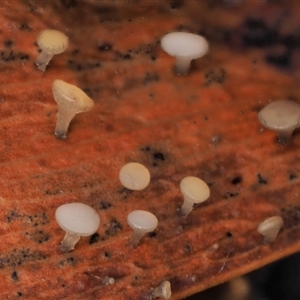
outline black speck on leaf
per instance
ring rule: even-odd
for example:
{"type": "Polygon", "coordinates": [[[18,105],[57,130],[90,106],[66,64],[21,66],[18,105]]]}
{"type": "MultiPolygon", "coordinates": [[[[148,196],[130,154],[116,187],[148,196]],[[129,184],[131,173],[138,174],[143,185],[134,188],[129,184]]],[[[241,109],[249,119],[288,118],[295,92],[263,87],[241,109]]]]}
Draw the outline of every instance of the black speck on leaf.
{"type": "Polygon", "coordinates": [[[97,232],[95,233],[94,234],[90,236],[89,243],[89,244],[93,244],[97,243],[100,239],[100,236],[97,232]]]}
{"type": "Polygon", "coordinates": [[[264,178],[263,178],[261,174],[257,174],[257,179],[259,184],[266,185],[267,184],[267,180],[264,178]]]}

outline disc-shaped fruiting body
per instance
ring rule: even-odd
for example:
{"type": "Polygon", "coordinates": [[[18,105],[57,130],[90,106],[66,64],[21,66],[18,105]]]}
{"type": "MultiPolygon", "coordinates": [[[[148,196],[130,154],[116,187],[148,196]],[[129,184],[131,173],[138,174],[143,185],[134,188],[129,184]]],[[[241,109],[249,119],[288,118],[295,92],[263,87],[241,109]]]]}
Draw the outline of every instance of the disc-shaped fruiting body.
{"type": "Polygon", "coordinates": [[[209,51],[209,46],[207,40],[203,37],[199,35],[185,32],[173,32],[165,35],[161,40],[161,46],[165,52],[172,56],[176,58],[175,68],[178,75],[183,75],[187,73],[190,66],[191,60],[196,59],[205,55],[209,51]]]}
{"type": "Polygon", "coordinates": [[[61,53],[65,51],[68,46],[68,37],[63,33],[59,31],[50,29],[48,29],[43,31],[38,35],[37,42],[38,45],[41,49],[42,50],[37,59],[36,64],[39,70],[44,71],[49,63],[53,56],[61,53]]]}

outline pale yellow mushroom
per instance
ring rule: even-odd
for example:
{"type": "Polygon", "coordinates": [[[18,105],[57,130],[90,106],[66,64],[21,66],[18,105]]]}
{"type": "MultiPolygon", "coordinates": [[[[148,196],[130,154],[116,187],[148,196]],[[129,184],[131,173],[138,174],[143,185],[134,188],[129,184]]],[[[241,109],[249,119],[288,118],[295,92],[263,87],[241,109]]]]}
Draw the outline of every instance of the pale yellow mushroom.
{"type": "Polygon", "coordinates": [[[265,243],[269,243],[274,242],[278,234],[284,223],[282,217],[280,216],[274,216],[265,220],[261,223],[259,225],[257,231],[264,236],[264,241],[265,243]]]}
{"type": "Polygon", "coordinates": [[[97,231],[99,227],[100,223],[100,218],[97,212],[91,207],[85,204],[81,203],[69,203],[59,206],[56,211],[55,216],[56,220],[59,225],[66,233],[60,247],[62,251],[68,251],[73,250],[75,246],[79,240],[81,236],[87,236],[91,235],[97,231]]]}
{"type": "Polygon", "coordinates": [[[283,144],[288,143],[291,138],[294,129],[299,127],[300,115],[300,105],[292,101],[286,100],[278,100],[273,102],[272,102],[262,109],[259,114],[259,120],[262,125],[269,129],[276,131],[278,135],[278,141],[283,144]]]}
{"type": "Polygon", "coordinates": [[[38,45],[41,49],[42,50],[38,57],[36,61],[37,68],[42,71],[44,72],[47,66],[54,55],[59,54],[65,51],[68,45],[68,37],[63,33],[59,31],[48,29],[49,30],[45,30],[40,33],[37,39],[37,43],[38,45]]]}
{"type": "Polygon", "coordinates": [[[54,98],[58,105],[57,121],[55,130],[55,134],[57,138],[61,139],[65,139],[67,136],[68,128],[71,121],[76,114],[89,111],[93,107],[94,103],[83,91],[74,85],[65,82],[61,80],[55,80],[52,85],[53,94],[54,98]]]}
{"type": "Polygon", "coordinates": [[[128,224],[133,230],[134,232],[130,241],[130,242],[132,246],[136,246],[144,235],[149,232],[151,232],[155,230],[158,224],[158,221],[155,215],[147,211],[141,210],[135,210],[128,214],[127,220],[128,224]]]}
{"type": "Polygon", "coordinates": [[[196,177],[190,176],[183,178],[180,184],[180,188],[182,193],[184,197],[184,202],[181,208],[181,212],[182,216],[186,216],[192,211],[194,204],[201,203],[205,201],[209,198],[210,194],[210,190],[206,183],[202,180],[196,177]]]}
{"type": "Polygon", "coordinates": [[[165,52],[172,56],[176,58],[175,68],[177,75],[185,75],[188,71],[190,67],[191,60],[204,56],[208,52],[209,46],[207,40],[203,37],[199,35],[185,32],[173,32],[168,34],[167,34],[162,38],[161,42],[161,46],[165,52]]]}
{"type": "Polygon", "coordinates": [[[169,281],[163,281],[159,286],[151,291],[151,295],[152,299],[157,298],[169,299],[171,296],[171,285],[169,281]]]}
{"type": "Polygon", "coordinates": [[[123,186],[131,190],[142,190],[146,188],[149,185],[150,181],[150,174],[147,168],[143,165],[139,163],[133,162],[127,164],[122,167],[119,173],[119,179],[123,186]]]}

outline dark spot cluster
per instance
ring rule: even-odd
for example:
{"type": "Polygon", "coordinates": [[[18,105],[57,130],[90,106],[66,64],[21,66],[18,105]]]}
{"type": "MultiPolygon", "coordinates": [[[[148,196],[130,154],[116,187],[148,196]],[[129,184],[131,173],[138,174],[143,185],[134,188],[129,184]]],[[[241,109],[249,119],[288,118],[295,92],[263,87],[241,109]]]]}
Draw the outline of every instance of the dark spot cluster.
{"type": "Polygon", "coordinates": [[[241,176],[237,176],[235,177],[231,180],[231,184],[233,185],[237,185],[241,183],[242,183],[243,179],[243,177],[241,176]]]}
{"type": "Polygon", "coordinates": [[[231,238],[233,236],[231,232],[226,232],[226,237],[231,238]]]}
{"type": "Polygon", "coordinates": [[[250,18],[245,21],[242,27],[242,34],[241,36],[244,47],[268,48],[265,57],[266,62],[271,64],[279,68],[289,68],[292,64],[292,60],[293,52],[296,48],[300,46],[300,35],[299,31],[295,31],[294,35],[289,34],[287,35],[283,35],[278,32],[276,25],[272,27],[266,24],[264,20],[257,18],[250,18]]]}
{"type": "Polygon", "coordinates": [[[290,66],[292,58],[292,54],[290,50],[288,49],[280,49],[280,51],[271,50],[273,52],[266,54],[265,58],[267,62],[278,67],[279,68],[286,68],[290,66]]]}
{"type": "Polygon", "coordinates": [[[77,5],[77,0],[62,0],[60,1],[62,6],[68,9],[71,8],[76,7],[77,5]]]}
{"type": "MultiPolygon", "coordinates": [[[[155,46],[152,44],[148,43],[138,47],[138,48],[131,49],[130,48],[128,52],[132,55],[140,55],[148,57],[151,61],[155,61],[156,59],[155,50],[155,46]]],[[[157,45],[159,42],[159,40],[157,40],[157,45]]]]}
{"type": "Polygon", "coordinates": [[[108,228],[105,232],[106,235],[109,236],[113,236],[117,234],[117,233],[123,229],[122,224],[117,221],[116,219],[112,219],[109,224],[108,228]]]}
{"type": "Polygon", "coordinates": [[[19,280],[18,273],[15,271],[14,270],[11,274],[11,279],[14,281],[18,281],[19,280]]]}
{"type": "Polygon", "coordinates": [[[49,223],[49,221],[48,217],[45,212],[43,212],[38,214],[27,216],[28,220],[27,222],[32,224],[35,228],[36,227],[40,225],[44,225],[49,223]]]}
{"type": "Polygon", "coordinates": [[[262,185],[266,185],[268,182],[261,174],[257,174],[257,179],[258,183],[262,185]]]}
{"type": "Polygon", "coordinates": [[[0,268],[3,268],[7,266],[14,267],[21,265],[26,262],[31,261],[45,260],[46,256],[42,253],[37,251],[32,251],[28,248],[24,249],[15,249],[10,253],[3,255],[0,254],[0,268]]]}
{"type": "Polygon", "coordinates": [[[25,53],[20,52],[8,51],[1,51],[0,53],[0,57],[1,61],[6,62],[14,61],[19,60],[27,60],[29,59],[29,55],[25,53]]]}
{"type": "Polygon", "coordinates": [[[95,232],[97,233],[92,234],[89,239],[89,244],[95,244],[100,240],[100,236],[99,233],[95,232]]]}
{"type": "Polygon", "coordinates": [[[155,166],[157,166],[159,162],[161,162],[165,161],[165,157],[163,153],[158,151],[159,152],[154,152],[152,155],[153,161],[152,165],[155,166]]]}
{"type": "Polygon", "coordinates": [[[71,70],[80,72],[81,71],[86,70],[90,70],[96,68],[98,68],[102,65],[98,62],[80,62],[72,60],[68,60],[67,65],[71,70]]]}
{"type": "Polygon", "coordinates": [[[268,27],[265,22],[261,19],[248,18],[245,22],[243,26],[244,31],[242,37],[243,42],[246,47],[263,47],[273,45],[278,41],[278,36],[277,31],[273,29],[268,27]]]}
{"type": "Polygon", "coordinates": [[[183,6],[184,2],[184,0],[171,0],[170,5],[170,7],[172,10],[179,9],[183,6]]]}
{"type": "Polygon", "coordinates": [[[111,44],[107,42],[104,42],[100,44],[97,46],[97,48],[100,52],[111,51],[113,47],[112,44],[111,44]]]}
{"type": "Polygon", "coordinates": [[[155,231],[150,232],[148,233],[148,237],[153,238],[157,236],[155,235],[157,235],[155,231]]]}
{"type": "Polygon", "coordinates": [[[6,217],[6,222],[8,223],[12,222],[16,220],[23,220],[21,219],[25,216],[21,214],[16,211],[10,211],[6,217]]]}
{"type": "Polygon", "coordinates": [[[27,22],[23,22],[19,27],[20,30],[23,31],[31,31],[32,29],[28,24],[27,22]]]}
{"type": "Polygon", "coordinates": [[[58,264],[60,268],[62,268],[68,266],[75,266],[76,264],[76,263],[75,259],[71,256],[69,257],[68,257],[60,261],[59,262],[58,264]]]}
{"type": "Polygon", "coordinates": [[[120,193],[123,199],[124,200],[125,200],[129,197],[132,192],[132,191],[124,187],[124,189],[123,187],[120,191],[119,189],[119,195],[120,193]]]}
{"type": "Polygon", "coordinates": [[[226,73],[224,69],[220,69],[218,72],[214,71],[210,71],[205,74],[205,85],[208,86],[214,83],[223,84],[225,80],[226,77],[226,73]]]}
{"type": "Polygon", "coordinates": [[[146,73],[142,81],[143,85],[146,85],[150,83],[157,82],[161,79],[160,78],[159,75],[155,72],[146,72],[146,73]]]}
{"type": "Polygon", "coordinates": [[[167,159],[163,153],[163,152],[152,149],[151,148],[150,146],[145,146],[139,149],[142,150],[140,151],[147,153],[149,153],[151,155],[152,163],[153,166],[158,166],[158,163],[163,162],[167,159]]]}
{"type": "Polygon", "coordinates": [[[99,21],[100,23],[109,22],[116,22],[120,21],[119,17],[117,17],[117,10],[115,6],[111,5],[101,5],[101,6],[96,8],[95,11],[99,16],[99,21]]]}
{"type": "Polygon", "coordinates": [[[109,209],[112,205],[111,203],[107,201],[101,200],[99,206],[99,207],[101,210],[105,210],[109,209]]]}
{"type": "Polygon", "coordinates": [[[289,178],[290,181],[292,181],[298,178],[298,176],[296,174],[292,173],[290,173],[288,178],[289,178]]]}
{"type": "MultiPolygon", "coordinates": [[[[122,60],[124,61],[128,60],[132,60],[132,55],[129,53],[122,53],[118,51],[115,51],[115,60],[118,61],[122,60]]],[[[128,51],[131,52],[131,50],[128,51]]]]}
{"type": "Polygon", "coordinates": [[[5,41],[4,44],[5,47],[9,48],[13,45],[13,41],[9,39],[5,41]]]}
{"type": "Polygon", "coordinates": [[[25,235],[30,239],[39,244],[41,244],[49,240],[50,236],[50,235],[42,230],[37,230],[33,232],[25,232],[25,235]]]}
{"type": "Polygon", "coordinates": [[[225,199],[237,197],[239,194],[238,192],[226,192],[226,194],[224,196],[225,199]]]}

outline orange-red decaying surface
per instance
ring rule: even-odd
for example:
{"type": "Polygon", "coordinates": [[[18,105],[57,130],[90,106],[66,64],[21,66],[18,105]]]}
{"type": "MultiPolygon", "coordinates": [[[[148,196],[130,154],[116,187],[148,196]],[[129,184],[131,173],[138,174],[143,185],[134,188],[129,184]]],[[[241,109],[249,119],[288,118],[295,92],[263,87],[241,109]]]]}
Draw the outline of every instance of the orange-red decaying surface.
{"type": "Polygon", "coordinates": [[[62,1],[2,1],[0,13],[1,28],[0,43],[0,169],[0,231],[1,235],[0,262],[1,299],[151,299],[150,291],[166,279],[172,283],[172,299],[179,299],[250,271],[282,257],[300,250],[300,186],[300,135],[296,131],[290,145],[279,145],[276,141],[276,133],[262,128],[257,119],[257,112],[272,100],[286,98],[299,102],[299,36],[298,32],[300,8],[296,2],[248,2],[234,3],[203,1],[108,1],[102,2],[66,0],[62,1]],[[57,206],[69,202],[83,202],[93,207],[100,214],[101,224],[97,234],[81,239],[72,253],[61,253],[58,247],[64,234],[55,221],[54,214],[57,206]],[[173,73],[174,60],[160,49],[159,40],[165,34],[176,29],[203,34],[210,41],[211,49],[208,55],[194,62],[188,76],[178,76],[173,73]],[[96,103],[89,113],[79,114],[72,120],[67,140],[57,140],[53,134],[57,108],[51,92],[53,79],[61,79],[82,88],[96,103]],[[60,30],[69,36],[70,45],[66,52],[53,58],[45,73],[38,71],[34,64],[38,51],[36,40],[38,33],[47,27],[60,30]],[[183,202],[178,183],[184,176],[199,176],[211,187],[211,197],[184,219],[180,217],[178,210],[183,202]],[[131,231],[126,222],[127,213],[135,209],[146,209],[158,216],[159,224],[154,234],[146,236],[135,250],[128,245],[131,231]],[[132,192],[122,187],[118,179],[118,172],[123,165],[132,161],[143,163],[151,172],[151,183],[144,191],[132,192]],[[256,228],[260,222],[273,215],[282,215],[285,224],[274,243],[266,246],[256,228]],[[105,276],[114,277],[114,285],[108,286],[101,284],[105,276]]]}

